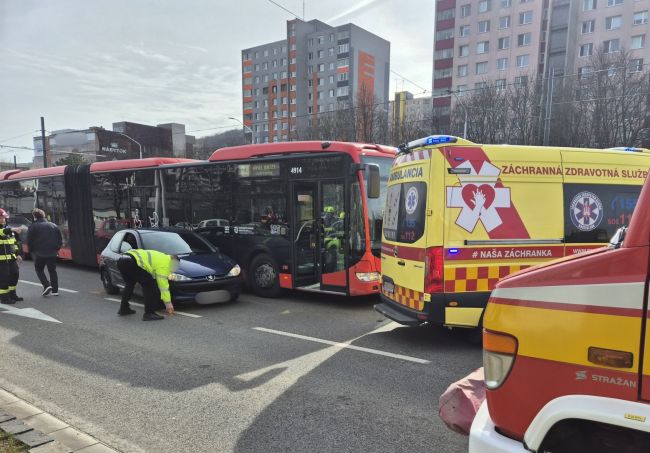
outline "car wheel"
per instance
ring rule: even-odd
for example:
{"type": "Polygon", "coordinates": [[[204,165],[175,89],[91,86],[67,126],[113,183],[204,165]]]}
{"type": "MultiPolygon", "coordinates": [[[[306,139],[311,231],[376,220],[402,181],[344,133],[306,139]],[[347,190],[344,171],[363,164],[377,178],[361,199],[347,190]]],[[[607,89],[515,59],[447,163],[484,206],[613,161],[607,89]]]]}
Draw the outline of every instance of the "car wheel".
{"type": "Polygon", "coordinates": [[[120,294],[118,293],[120,292],[119,288],[113,285],[110,276],[109,271],[105,268],[101,268],[101,278],[103,286],[107,294],[112,295],[120,294]]]}
{"type": "Polygon", "coordinates": [[[282,289],[279,283],[279,278],[278,267],[274,260],[268,255],[264,254],[260,254],[253,259],[249,267],[248,278],[249,285],[255,294],[262,297],[266,297],[270,298],[279,296],[282,289]]]}

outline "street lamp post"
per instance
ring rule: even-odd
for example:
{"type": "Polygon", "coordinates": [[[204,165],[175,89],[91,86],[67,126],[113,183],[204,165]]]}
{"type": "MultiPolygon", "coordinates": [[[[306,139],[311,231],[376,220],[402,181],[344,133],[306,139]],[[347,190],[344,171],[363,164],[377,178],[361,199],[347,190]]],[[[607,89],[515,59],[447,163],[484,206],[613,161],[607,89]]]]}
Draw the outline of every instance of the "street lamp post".
{"type": "Polygon", "coordinates": [[[131,137],[123,133],[115,131],[112,131],[112,132],[120,135],[125,137],[135,143],[139,146],[139,158],[141,159],[143,158],[142,145],[137,141],[131,137]]]}
{"type": "Polygon", "coordinates": [[[459,104],[460,104],[464,111],[464,121],[463,138],[466,139],[467,137],[468,114],[467,108],[466,108],[457,95],[457,91],[447,90],[448,94],[453,94],[459,104]]]}
{"type": "Polygon", "coordinates": [[[251,137],[251,142],[252,144],[253,134],[253,130],[248,126],[242,122],[242,121],[237,118],[233,117],[229,117],[227,118],[238,122],[242,125],[244,130],[248,130],[249,133],[250,131],[251,137]]]}

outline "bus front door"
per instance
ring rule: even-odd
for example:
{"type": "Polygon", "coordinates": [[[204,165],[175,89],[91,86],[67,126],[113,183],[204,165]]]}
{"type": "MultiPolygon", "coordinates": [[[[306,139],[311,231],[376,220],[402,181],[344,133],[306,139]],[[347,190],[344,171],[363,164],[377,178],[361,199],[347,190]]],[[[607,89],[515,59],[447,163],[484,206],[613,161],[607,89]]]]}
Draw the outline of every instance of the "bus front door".
{"type": "Polygon", "coordinates": [[[344,253],[347,234],[345,230],[344,181],[324,182],[293,182],[293,189],[293,256],[293,276],[296,288],[346,293],[347,283],[346,262],[344,253]]]}

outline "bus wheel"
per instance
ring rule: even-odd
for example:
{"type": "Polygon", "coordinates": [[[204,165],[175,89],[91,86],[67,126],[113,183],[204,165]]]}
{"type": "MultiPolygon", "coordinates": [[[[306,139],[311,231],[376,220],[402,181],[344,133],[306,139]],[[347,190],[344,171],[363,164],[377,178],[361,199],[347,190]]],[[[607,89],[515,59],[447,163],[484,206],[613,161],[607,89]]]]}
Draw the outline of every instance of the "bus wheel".
{"type": "Polygon", "coordinates": [[[107,294],[112,295],[119,294],[119,288],[113,285],[108,271],[106,268],[102,268],[101,273],[101,280],[104,288],[107,294]]]}
{"type": "Polygon", "coordinates": [[[249,285],[257,296],[270,298],[279,296],[281,292],[281,288],[279,282],[278,268],[274,260],[268,254],[260,254],[253,259],[249,267],[248,280],[249,285]]]}

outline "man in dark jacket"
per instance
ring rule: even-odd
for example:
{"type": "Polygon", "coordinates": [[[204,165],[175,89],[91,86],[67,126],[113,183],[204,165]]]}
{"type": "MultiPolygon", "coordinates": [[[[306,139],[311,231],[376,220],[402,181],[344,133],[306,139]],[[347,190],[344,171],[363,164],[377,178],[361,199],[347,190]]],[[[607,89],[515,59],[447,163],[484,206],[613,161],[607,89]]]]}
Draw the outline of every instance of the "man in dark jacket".
{"type": "Polygon", "coordinates": [[[41,295],[45,296],[53,295],[58,296],[58,276],[56,270],[56,265],[58,252],[62,244],[62,237],[59,228],[53,223],[46,220],[44,211],[40,209],[35,209],[32,213],[35,221],[29,226],[27,234],[27,242],[29,251],[33,257],[36,273],[44,289],[41,295]],[[50,276],[50,282],[46,277],[44,270],[46,265],[50,276]]]}

